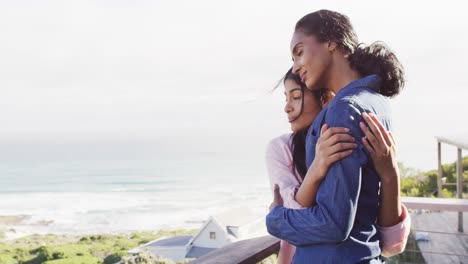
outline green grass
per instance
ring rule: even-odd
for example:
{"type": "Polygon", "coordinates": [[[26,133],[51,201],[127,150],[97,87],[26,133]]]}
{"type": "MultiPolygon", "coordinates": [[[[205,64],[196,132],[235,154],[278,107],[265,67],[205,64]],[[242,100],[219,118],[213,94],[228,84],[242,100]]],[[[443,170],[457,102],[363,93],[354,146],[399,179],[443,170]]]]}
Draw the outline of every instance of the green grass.
{"type": "Polygon", "coordinates": [[[74,264],[112,264],[117,262],[123,257],[127,255],[127,251],[153,240],[165,236],[173,236],[180,235],[195,234],[196,230],[175,230],[173,231],[145,232],[139,232],[127,234],[102,234],[82,236],[60,235],[32,235],[14,240],[5,242],[0,242],[0,263],[3,264],[74,264]]]}

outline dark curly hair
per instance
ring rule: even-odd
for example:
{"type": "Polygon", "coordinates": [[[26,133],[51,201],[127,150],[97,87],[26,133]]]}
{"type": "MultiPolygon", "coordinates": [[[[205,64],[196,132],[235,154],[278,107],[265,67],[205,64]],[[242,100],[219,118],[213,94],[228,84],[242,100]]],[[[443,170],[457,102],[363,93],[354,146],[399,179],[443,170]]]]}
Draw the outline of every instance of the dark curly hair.
{"type": "Polygon", "coordinates": [[[321,10],[308,14],[302,18],[296,23],[295,30],[303,33],[307,35],[312,35],[316,36],[319,42],[324,42],[331,41],[336,43],[339,50],[349,55],[348,59],[350,66],[364,76],[375,74],[380,75],[382,82],[380,92],[383,96],[392,97],[398,95],[405,84],[403,67],[393,52],[382,42],[376,42],[368,46],[358,42],[357,36],[348,17],[340,13],[328,10],[321,10]]]}

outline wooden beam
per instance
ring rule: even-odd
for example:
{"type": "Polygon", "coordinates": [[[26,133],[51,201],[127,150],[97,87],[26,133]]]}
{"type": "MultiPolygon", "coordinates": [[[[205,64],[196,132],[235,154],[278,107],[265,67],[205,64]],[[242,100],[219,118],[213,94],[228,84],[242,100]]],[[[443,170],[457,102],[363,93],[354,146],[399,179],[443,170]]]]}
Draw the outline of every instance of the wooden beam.
{"type": "MultiPolygon", "coordinates": [[[[240,241],[228,245],[211,252],[189,263],[192,264],[216,264],[220,263],[227,264],[255,264],[275,253],[279,252],[280,243],[279,239],[269,235],[266,236],[240,241]]],[[[445,211],[468,212],[468,199],[431,198],[421,197],[402,197],[402,202],[410,209],[425,209],[435,211],[445,211]]]]}
{"type": "Polygon", "coordinates": [[[192,264],[216,264],[220,263],[227,264],[255,264],[275,253],[279,252],[280,240],[272,236],[268,235],[266,236],[236,242],[211,252],[189,263],[192,264]]]}
{"type": "Polygon", "coordinates": [[[443,173],[442,169],[441,152],[441,143],[442,142],[438,141],[438,176],[437,180],[438,184],[438,197],[442,197],[442,177],[443,173]]]}
{"type": "Polygon", "coordinates": [[[450,145],[451,145],[457,148],[468,150],[468,137],[465,136],[467,135],[460,135],[458,136],[452,136],[448,137],[444,136],[436,136],[437,141],[450,145]]]}
{"type": "Polygon", "coordinates": [[[439,198],[415,197],[401,197],[402,201],[406,206],[407,208],[412,209],[424,209],[436,211],[445,211],[464,212],[468,212],[468,199],[439,198]]]}
{"type": "MultiPolygon", "coordinates": [[[[462,199],[463,197],[463,173],[462,154],[462,149],[458,148],[457,151],[457,198],[462,199]]],[[[459,232],[463,232],[463,212],[459,211],[458,216],[458,230],[459,232]]]]}

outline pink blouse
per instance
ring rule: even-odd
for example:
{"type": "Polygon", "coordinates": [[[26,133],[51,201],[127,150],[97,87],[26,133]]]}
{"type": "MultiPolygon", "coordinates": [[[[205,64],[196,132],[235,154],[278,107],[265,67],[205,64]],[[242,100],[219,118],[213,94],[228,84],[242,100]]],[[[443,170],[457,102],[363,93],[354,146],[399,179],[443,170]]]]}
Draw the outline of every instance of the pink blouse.
{"type": "MultiPolygon", "coordinates": [[[[291,150],[291,134],[285,134],[270,141],[267,147],[266,158],[266,165],[272,192],[275,184],[279,186],[280,191],[285,207],[293,209],[304,209],[295,199],[295,195],[301,183],[301,179],[293,173],[293,162],[291,150]]],[[[398,254],[404,251],[410,230],[411,220],[406,208],[403,204],[402,206],[402,221],[394,226],[388,227],[377,227],[381,234],[383,247],[382,250],[382,256],[389,257],[398,254]]],[[[296,248],[285,241],[281,242],[280,256],[292,256],[296,248]]]]}

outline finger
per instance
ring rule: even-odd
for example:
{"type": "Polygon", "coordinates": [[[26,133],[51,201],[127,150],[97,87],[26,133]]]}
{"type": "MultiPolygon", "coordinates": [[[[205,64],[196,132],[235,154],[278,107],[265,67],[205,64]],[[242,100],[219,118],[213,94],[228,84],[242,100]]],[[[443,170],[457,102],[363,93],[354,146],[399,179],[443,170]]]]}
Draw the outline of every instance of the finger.
{"type": "Polygon", "coordinates": [[[380,121],[375,114],[371,113],[369,115],[370,117],[374,122],[377,126],[382,136],[385,141],[385,142],[388,146],[391,145],[391,141],[387,133],[387,131],[386,129],[380,121]]]}
{"type": "Polygon", "coordinates": [[[348,134],[336,134],[334,135],[324,142],[323,141],[323,145],[325,148],[329,148],[336,144],[341,143],[355,143],[356,141],[356,139],[352,136],[348,134]]]}
{"type": "Polygon", "coordinates": [[[279,191],[279,186],[276,184],[275,183],[273,190],[273,196],[275,197],[276,196],[276,192],[279,191]]]}
{"type": "Polygon", "coordinates": [[[365,120],[369,127],[376,141],[375,143],[371,137],[368,137],[371,141],[372,142],[374,147],[377,147],[376,143],[377,144],[386,144],[386,143],[383,138],[382,134],[379,129],[377,125],[373,119],[368,114],[364,112],[363,115],[364,120],[365,120]]]}
{"type": "Polygon", "coordinates": [[[333,135],[338,134],[345,134],[349,133],[350,130],[348,128],[340,127],[331,127],[333,128],[328,128],[323,135],[322,137],[321,135],[322,140],[326,140],[333,136],[333,135]]]}
{"type": "Polygon", "coordinates": [[[346,150],[348,151],[339,152],[334,154],[330,156],[329,160],[330,164],[331,165],[336,162],[347,157],[351,155],[353,150],[346,150]]]}
{"type": "Polygon", "coordinates": [[[369,128],[362,122],[360,122],[360,126],[362,131],[364,132],[365,136],[366,140],[367,138],[368,143],[370,143],[374,149],[378,148],[380,145],[376,138],[369,128]]]}
{"type": "Polygon", "coordinates": [[[375,154],[375,150],[374,149],[368,141],[366,137],[363,137],[362,140],[364,146],[370,155],[373,156],[375,154]]]}
{"type": "Polygon", "coordinates": [[[321,129],[320,134],[320,135],[324,135],[324,134],[328,128],[328,125],[326,124],[324,124],[321,129]]]}
{"type": "Polygon", "coordinates": [[[341,152],[354,149],[357,148],[357,144],[355,143],[346,143],[340,142],[330,147],[328,151],[327,156],[331,156],[339,152],[341,152]]]}
{"type": "Polygon", "coordinates": [[[390,137],[392,143],[396,148],[396,142],[394,138],[393,133],[390,131],[388,131],[388,133],[390,137]]]}
{"type": "Polygon", "coordinates": [[[274,194],[274,200],[278,202],[283,200],[282,199],[280,192],[280,189],[278,185],[276,184],[275,183],[274,194]]]}
{"type": "Polygon", "coordinates": [[[280,185],[276,184],[274,186],[274,193],[276,193],[274,194],[279,193],[279,186],[280,185]]]}

